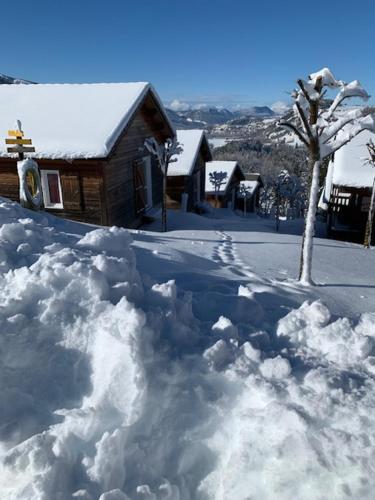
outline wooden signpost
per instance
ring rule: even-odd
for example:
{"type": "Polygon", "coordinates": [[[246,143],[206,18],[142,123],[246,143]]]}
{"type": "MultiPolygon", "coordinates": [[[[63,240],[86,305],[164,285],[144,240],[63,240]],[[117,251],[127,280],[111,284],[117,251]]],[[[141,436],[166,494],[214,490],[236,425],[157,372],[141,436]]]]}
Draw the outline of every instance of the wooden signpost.
{"type": "Polygon", "coordinates": [[[21,162],[24,158],[24,153],[30,153],[35,152],[35,148],[32,145],[32,139],[24,139],[24,133],[21,129],[21,122],[17,119],[17,129],[12,130],[8,130],[8,136],[10,137],[5,139],[5,143],[11,147],[7,147],[7,153],[16,153],[19,155],[19,159],[21,162]]]}
{"type": "Polygon", "coordinates": [[[20,120],[16,120],[16,125],[14,130],[8,130],[8,137],[4,140],[7,146],[7,153],[14,153],[18,155],[17,169],[19,180],[19,193],[20,203],[23,207],[35,210],[40,210],[43,206],[43,198],[41,184],[40,175],[37,163],[31,159],[24,160],[24,153],[34,153],[35,149],[32,145],[32,139],[24,139],[24,134],[20,120]]]}

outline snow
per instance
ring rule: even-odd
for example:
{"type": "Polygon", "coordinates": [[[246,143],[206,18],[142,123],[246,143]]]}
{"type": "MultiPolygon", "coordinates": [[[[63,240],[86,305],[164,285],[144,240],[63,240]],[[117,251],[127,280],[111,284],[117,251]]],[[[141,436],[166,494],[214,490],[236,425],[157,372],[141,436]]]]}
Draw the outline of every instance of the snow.
{"type": "Polygon", "coordinates": [[[370,157],[366,144],[370,141],[375,141],[375,134],[369,131],[363,131],[348,143],[335,153],[334,160],[331,164],[333,169],[332,180],[333,185],[361,188],[364,187],[372,187],[375,174],[375,168],[368,161],[370,157]]]}
{"type": "Polygon", "coordinates": [[[169,213],[170,233],[95,227],[57,219],[48,214],[29,211],[0,198],[1,331],[0,348],[0,472],[2,500],[67,500],[73,498],[88,500],[210,500],[350,498],[372,499],[375,484],[375,379],[375,290],[374,283],[375,253],[353,244],[317,238],[315,248],[317,288],[308,289],[295,282],[300,246],[301,221],[285,222],[275,234],[273,221],[253,216],[245,219],[220,208],[204,218],[195,214],[169,213]]]}
{"type": "MultiPolygon", "coordinates": [[[[32,157],[39,158],[64,159],[87,158],[100,158],[108,155],[122,131],[131,118],[138,105],[150,89],[158,102],[161,102],[150,83],[136,82],[134,83],[67,84],[7,85],[0,85],[0,128],[5,132],[12,127],[16,119],[20,119],[24,128],[25,136],[32,139],[36,152],[32,157]]],[[[0,144],[0,156],[8,156],[4,141],[0,144]]]]}
{"type": "Polygon", "coordinates": [[[232,139],[230,139],[223,137],[210,137],[209,140],[209,144],[210,144],[212,148],[216,148],[221,147],[227,144],[232,139]]]}
{"type": "Polygon", "coordinates": [[[335,77],[333,75],[329,68],[323,68],[323,69],[309,75],[309,80],[315,85],[318,78],[321,77],[322,79],[322,85],[325,86],[333,88],[335,88],[340,86],[344,83],[341,81],[337,81],[335,77]]]}
{"type": "Polygon", "coordinates": [[[231,181],[234,172],[237,166],[238,165],[236,161],[213,161],[209,162],[206,162],[205,190],[206,194],[216,194],[214,193],[223,194],[226,192],[227,188],[231,181]],[[215,173],[215,172],[219,173],[226,174],[224,181],[221,185],[219,190],[215,191],[215,185],[211,182],[210,175],[215,173]]]}
{"type": "Polygon", "coordinates": [[[172,158],[177,160],[169,165],[168,172],[168,176],[189,176],[192,174],[195,164],[204,136],[204,131],[200,130],[176,130],[177,140],[182,148],[182,152],[174,157],[172,158]]]}
{"type": "Polygon", "coordinates": [[[243,181],[240,181],[240,189],[238,195],[241,196],[241,194],[244,195],[241,192],[241,186],[244,191],[245,189],[248,196],[252,195],[259,185],[259,181],[255,180],[247,180],[243,181]]]}

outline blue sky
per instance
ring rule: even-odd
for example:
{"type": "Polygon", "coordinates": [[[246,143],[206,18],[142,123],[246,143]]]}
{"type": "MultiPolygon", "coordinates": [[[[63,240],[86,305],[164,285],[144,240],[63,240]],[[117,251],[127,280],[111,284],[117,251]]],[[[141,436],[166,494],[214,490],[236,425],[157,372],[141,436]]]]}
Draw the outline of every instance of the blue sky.
{"type": "Polygon", "coordinates": [[[122,0],[103,1],[65,0],[60,2],[48,0],[1,2],[3,47],[0,72],[42,82],[152,81],[165,103],[177,98],[181,102],[222,104],[227,106],[271,104],[276,101],[288,99],[287,92],[293,88],[296,78],[317,70],[324,66],[329,66],[338,78],[346,80],[359,79],[370,93],[375,94],[374,50],[375,30],[375,2],[368,0],[358,2],[333,0],[312,2],[252,0],[211,1],[205,0],[122,0]]]}

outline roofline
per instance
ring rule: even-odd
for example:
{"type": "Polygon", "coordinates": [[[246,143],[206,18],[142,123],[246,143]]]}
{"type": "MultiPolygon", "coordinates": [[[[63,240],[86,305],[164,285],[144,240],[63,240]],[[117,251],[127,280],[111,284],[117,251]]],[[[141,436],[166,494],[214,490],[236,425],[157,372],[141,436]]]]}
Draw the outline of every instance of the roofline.
{"type": "MultiPolygon", "coordinates": [[[[193,160],[189,168],[189,170],[187,174],[175,174],[177,175],[172,174],[166,175],[169,177],[184,177],[191,176],[193,172],[196,161],[202,144],[204,138],[211,156],[212,159],[212,154],[209,145],[208,141],[205,134],[205,131],[201,129],[187,129],[188,131],[193,130],[197,130],[201,132],[200,139],[197,147],[195,152],[193,160]]],[[[178,130],[179,131],[186,131],[186,129],[176,129],[175,131],[177,137],[178,130]]]]}
{"type": "Polygon", "coordinates": [[[364,185],[360,186],[358,185],[340,184],[332,182],[332,188],[334,187],[339,188],[343,188],[353,190],[372,190],[372,186],[364,185]]]}
{"type": "Polygon", "coordinates": [[[168,115],[164,106],[158,94],[152,84],[149,83],[149,89],[153,95],[153,96],[159,105],[160,109],[170,128],[172,132],[176,135],[176,130],[171,120],[168,115]]]}
{"type": "Polygon", "coordinates": [[[115,138],[111,141],[112,143],[110,147],[107,147],[107,155],[104,157],[107,158],[112,155],[113,151],[117,144],[122,134],[130,123],[132,119],[149,92],[155,100],[172,133],[176,136],[176,132],[172,123],[167,115],[164,107],[161,100],[153,86],[147,82],[143,90],[133,104],[130,111],[126,121],[118,126],[116,129],[115,138]]]}
{"type": "MultiPolygon", "coordinates": [[[[227,190],[234,174],[235,170],[238,168],[240,172],[242,175],[243,179],[240,180],[245,180],[243,172],[237,161],[233,160],[215,160],[218,161],[235,162],[235,165],[233,169],[230,177],[228,180],[225,190],[221,192],[211,191],[205,191],[206,194],[212,194],[223,195],[227,193],[227,190]]],[[[209,163],[211,162],[206,162],[206,164],[209,163]]]]}

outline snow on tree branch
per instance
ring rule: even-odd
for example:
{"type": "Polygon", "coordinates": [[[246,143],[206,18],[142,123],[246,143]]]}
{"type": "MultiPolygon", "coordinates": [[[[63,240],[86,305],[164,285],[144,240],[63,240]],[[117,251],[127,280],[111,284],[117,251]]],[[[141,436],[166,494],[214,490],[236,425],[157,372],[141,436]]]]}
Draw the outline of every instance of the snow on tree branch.
{"type": "Polygon", "coordinates": [[[332,73],[328,68],[323,68],[323,69],[315,73],[310,74],[309,77],[309,81],[313,84],[311,85],[316,85],[318,79],[321,79],[323,87],[334,88],[341,87],[344,83],[344,82],[340,80],[336,80],[336,79],[332,73]]]}
{"type": "Polygon", "coordinates": [[[333,114],[337,108],[341,105],[344,100],[353,97],[357,97],[367,101],[370,97],[366,90],[363,88],[358,80],[354,80],[348,84],[343,84],[340,91],[335,98],[327,113],[326,119],[329,119],[333,114]]]}
{"type": "Polygon", "coordinates": [[[340,132],[344,127],[353,123],[354,121],[372,114],[375,113],[375,108],[371,107],[372,108],[367,107],[365,108],[357,108],[353,110],[348,110],[345,115],[338,119],[330,125],[328,121],[326,121],[327,125],[324,129],[322,127],[321,140],[321,145],[326,144],[340,132]]]}
{"type": "Polygon", "coordinates": [[[324,158],[332,154],[349,142],[356,136],[363,131],[367,130],[375,132],[375,112],[374,108],[370,108],[373,110],[372,113],[362,117],[356,120],[355,123],[349,122],[350,127],[345,126],[341,129],[335,137],[327,144],[323,144],[321,147],[321,153],[323,158],[324,158]]]}

